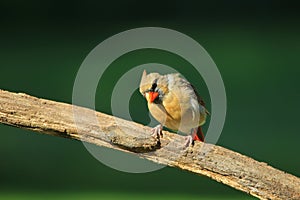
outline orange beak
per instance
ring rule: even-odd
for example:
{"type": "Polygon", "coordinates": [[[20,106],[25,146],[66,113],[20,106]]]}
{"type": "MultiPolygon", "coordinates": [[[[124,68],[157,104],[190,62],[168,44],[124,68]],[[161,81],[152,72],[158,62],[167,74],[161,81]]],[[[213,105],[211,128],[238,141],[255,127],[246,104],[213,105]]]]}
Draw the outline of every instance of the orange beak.
{"type": "Polygon", "coordinates": [[[146,95],[146,100],[150,103],[152,103],[159,95],[159,93],[157,92],[147,92],[146,95]]]}

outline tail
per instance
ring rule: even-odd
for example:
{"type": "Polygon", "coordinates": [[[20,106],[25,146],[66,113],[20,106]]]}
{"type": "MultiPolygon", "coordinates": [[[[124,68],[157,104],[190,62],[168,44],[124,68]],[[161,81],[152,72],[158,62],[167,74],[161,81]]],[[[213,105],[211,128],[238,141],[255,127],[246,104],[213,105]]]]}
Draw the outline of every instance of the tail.
{"type": "Polygon", "coordinates": [[[193,135],[193,140],[195,141],[196,140],[204,142],[204,136],[201,126],[199,126],[198,129],[196,129],[195,133],[193,135]]]}

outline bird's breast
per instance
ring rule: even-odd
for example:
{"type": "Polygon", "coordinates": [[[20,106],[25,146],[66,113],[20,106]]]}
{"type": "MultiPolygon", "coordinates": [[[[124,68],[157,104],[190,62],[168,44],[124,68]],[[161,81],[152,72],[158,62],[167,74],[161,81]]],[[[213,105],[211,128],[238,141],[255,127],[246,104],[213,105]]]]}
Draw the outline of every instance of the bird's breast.
{"type": "Polygon", "coordinates": [[[176,96],[168,94],[164,98],[161,104],[148,103],[148,107],[152,116],[158,121],[166,127],[173,130],[178,130],[179,128],[182,124],[182,117],[185,111],[181,109],[182,105],[182,104],[176,96]]]}

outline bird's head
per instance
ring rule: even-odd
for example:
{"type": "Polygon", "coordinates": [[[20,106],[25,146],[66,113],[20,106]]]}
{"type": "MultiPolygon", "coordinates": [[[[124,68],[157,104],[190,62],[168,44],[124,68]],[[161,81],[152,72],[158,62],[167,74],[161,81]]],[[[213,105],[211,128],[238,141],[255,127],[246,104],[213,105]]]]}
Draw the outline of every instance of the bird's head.
{"type": "Polygon", "coordinates": [[[148,103],[154,103],[158,104],[162,102],[164,96],[168,91],[168,83],[165,76],[161,75],[157,73],[153,73],[147,74],[145,70],[143,72],[140,84],[140,92],[146,99],[148,103]]]}

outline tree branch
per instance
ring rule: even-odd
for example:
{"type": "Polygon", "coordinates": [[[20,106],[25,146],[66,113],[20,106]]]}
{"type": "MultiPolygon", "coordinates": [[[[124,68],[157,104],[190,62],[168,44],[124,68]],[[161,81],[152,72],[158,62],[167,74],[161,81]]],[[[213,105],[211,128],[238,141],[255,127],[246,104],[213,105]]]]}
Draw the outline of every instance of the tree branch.
{"type": "Polygon", "coordinates": [[[183,148],[184,137],[164,131],[164,137],[159,140],[151,137],[151,129],[139,124],[121,119],[85,108],[63,103],[37,98],[21,93],[16,93],[0,90],[0,122],[9,125],[40,132],[46,134],[84,141],[93,144],[136,154],[139,157],[150,160],[156,163],[175,167],[209,177],[217,181],[262,199],[300,199],[300,179],[297,177],[274,168],[264,163],[216,145],[197,142],[193,147],[183,148]]]}

